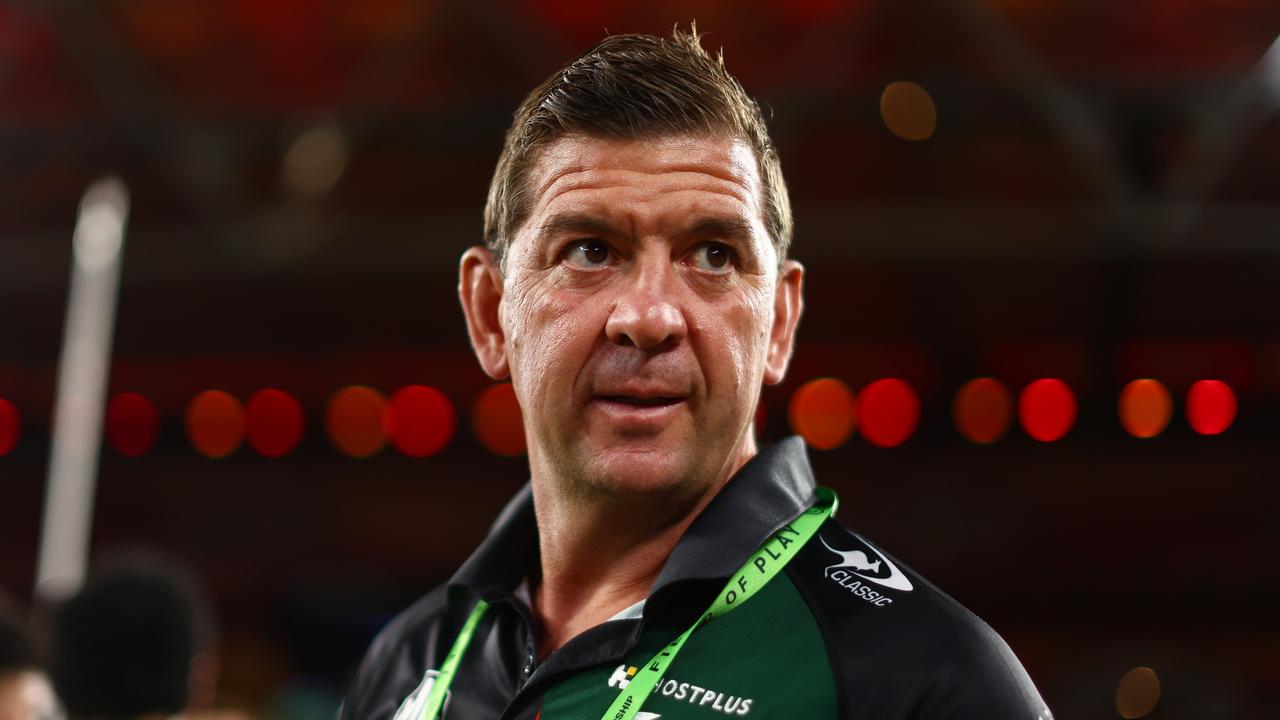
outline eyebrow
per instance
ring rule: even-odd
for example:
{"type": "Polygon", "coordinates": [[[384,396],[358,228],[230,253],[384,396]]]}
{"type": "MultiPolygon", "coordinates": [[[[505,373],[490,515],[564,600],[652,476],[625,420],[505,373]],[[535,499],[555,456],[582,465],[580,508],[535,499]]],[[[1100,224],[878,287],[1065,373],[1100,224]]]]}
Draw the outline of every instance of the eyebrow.
{"type": "Polygon", "coordinates": [[[595,215],[573,213],[552,216],[542,224],[539,231],[539,237],[545,238],[568,233],[595,235],[613,235],[617,232],[611,223],[595,215]]]}
{"type": "Polygon", "coordinates": [[[684,231],[685,235],[700,237],[713,236],[734,239],[749,244],[753,234],[753,228],[750,223],[740,218],[720,217],[705,217],[696,221],[684,231]]]}

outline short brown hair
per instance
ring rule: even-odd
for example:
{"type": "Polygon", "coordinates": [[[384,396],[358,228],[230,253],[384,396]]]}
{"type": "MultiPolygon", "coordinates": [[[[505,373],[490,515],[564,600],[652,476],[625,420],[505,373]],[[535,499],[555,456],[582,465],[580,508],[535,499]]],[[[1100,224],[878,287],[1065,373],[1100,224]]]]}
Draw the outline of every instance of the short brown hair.
{"type": "Polygon", "coordinates": [[[793,230],[791,208],[780,162],[759,106],[724,67],[723,50],[713,57],[703,48],[694,24],[687,34],[676,27],[670,39],[644,34],[611,35],[537,86],[517,109],[491,182],[484,218],[484,240],[501,265],[515,232],[529,215],[526,180],[540,149],[563,136],[572,134],[621,139],[636,139],[671,134],[725,134],[748,141],[754,149],[762,181],[763,221],[781,260],[786,257],[793,230]]]}

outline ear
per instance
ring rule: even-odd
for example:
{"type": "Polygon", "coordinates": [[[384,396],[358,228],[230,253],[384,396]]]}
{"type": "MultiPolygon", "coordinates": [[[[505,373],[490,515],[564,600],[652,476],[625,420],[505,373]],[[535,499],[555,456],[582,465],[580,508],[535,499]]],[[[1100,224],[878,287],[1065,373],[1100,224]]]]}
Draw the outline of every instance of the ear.
{"type": "Polygon", "coordinates": [[[775,290],[773,323],[771,327],[765,365],[764,380],[766,384],[773,385],[780,383],[785,376],[794,348],[794,339],[803,308],[803,287],[804,267],[796,260],[788,260],[783,263],[775,290]]]}
{"type": "Polygon", "coordinates": [[[473,246],[462,254],[459,271],[459,295],[472,347],[483,370],[493,379],[500,380],[509,376],[509,365],[505,351],[505,333],[500,320],[500,306],[503,295],[503,282],[501,273],[489,250],[481,246],[473,246]]]}

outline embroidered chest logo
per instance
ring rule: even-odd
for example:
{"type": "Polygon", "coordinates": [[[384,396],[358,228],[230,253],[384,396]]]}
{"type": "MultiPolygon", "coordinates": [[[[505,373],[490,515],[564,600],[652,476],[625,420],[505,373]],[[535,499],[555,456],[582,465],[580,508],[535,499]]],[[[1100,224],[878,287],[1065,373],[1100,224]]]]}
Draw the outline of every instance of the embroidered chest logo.
{"type": "MultiPolygon", "coordinates": [[[[731,716],[744,716],[748,714],[754,702],[752,698],[739,697],[671,678],[664,677],[659,680],[650,697],[661,696],[731,716]]],[[[607,681],[610,688],[625,689],[638,671],[637,667],[623,664],[617,667],[607,681]]],[[[636,720],[652,720],[662,717],[658,714],[641,712],[636,715],[636,720]]]]}
{"type": "Polygon", "coordinates": [[[823,545],[836,556],[838,562],[827,567],[824,573],[827,578],[856,596],[873,605],[881,607],[891,604],[894,599],[871,587],[868,582],[896,591],[909,592],[914,590],[910,580],[887,558],[869,544],[856,537],[849,538],[857,545],[853,549],[841,550],[833,547],[819,535],[823,545]]]}

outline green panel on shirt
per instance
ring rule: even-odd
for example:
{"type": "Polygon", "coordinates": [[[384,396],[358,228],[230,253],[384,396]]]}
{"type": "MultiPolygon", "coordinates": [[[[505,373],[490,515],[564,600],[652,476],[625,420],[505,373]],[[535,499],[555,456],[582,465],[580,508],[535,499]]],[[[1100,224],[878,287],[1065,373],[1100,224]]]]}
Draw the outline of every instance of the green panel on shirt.
{"type": "MultiPolygon", "coordinates": [[[[701,718],[743,717],[781,720],[834,718],[837,711],[834,682],[825,646],[810,610],[787,576],[781,573],[748,602],[695,632],[641,709],[640,719],[679,720],[701,718]]],[[[630,669],[649,660],[680,631],[647,631],[624,665],[587,671],[569,679],[547,692],[539,720],[600,720],[621,689],[619,683],[630,669]]]]}

